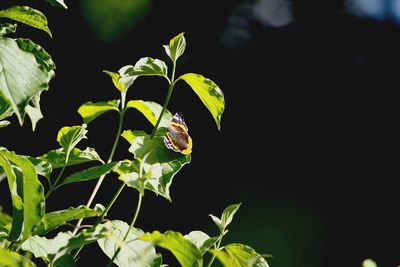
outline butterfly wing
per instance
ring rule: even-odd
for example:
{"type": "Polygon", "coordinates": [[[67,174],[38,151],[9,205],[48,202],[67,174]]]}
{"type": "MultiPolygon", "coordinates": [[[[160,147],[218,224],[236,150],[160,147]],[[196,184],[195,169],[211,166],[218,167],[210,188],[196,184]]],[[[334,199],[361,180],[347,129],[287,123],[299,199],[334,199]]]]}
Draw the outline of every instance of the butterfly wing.
{"type": "Polygon", "coordinates": [[[164,142],[167,148],[172,150],[176,152],[179,152],[183,154],[190,154],[192,150],[192,140],[188,133],[188,128],[186,124],[183,119],[183,117],[180,113],[176,113],[173,118],[170,125],[167,129],[167,133],[164,137],[164,142]]]}

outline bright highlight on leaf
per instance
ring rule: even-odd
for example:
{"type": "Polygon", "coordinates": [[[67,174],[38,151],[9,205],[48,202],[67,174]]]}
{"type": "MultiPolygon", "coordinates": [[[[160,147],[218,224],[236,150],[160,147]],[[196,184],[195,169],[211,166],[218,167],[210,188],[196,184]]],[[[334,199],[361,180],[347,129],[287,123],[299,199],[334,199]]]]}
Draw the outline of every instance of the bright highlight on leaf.
{"type": "Polygon", "coordinates": [[[157,59],[156,59],[149,57],[144,57],[139,60],[132,68],[132,66],[128,66],[125,71],[126,76],[127,75],[134,76],[160,76],[167,77],[167,67],[164,61],[157,59]]]}
{"type": "Polygon", "coordinates": [[[87,128],[86,124],[81,125],[83,126],[66,126],[60,129],[57,136],[57,141],[66,152],[66,162],[68,162],[69,158],[69,154],[76,145],[83,139],[87,138],[86,135],[87,131],[86,128],[87,128]]]}
{"type": "Polygon", "coordinates": [[[0,18],[6,18],[14,20],[25,24],[35,28],[40,29],[52,36],[50,29],[48,28],[48,24],[47,19],[43,13],[37,10],[27,6],[18,6],[16,5],[4,10],[0,10],[0,18]]]}
{"type": "MultiPolygon", "coordinates": [[[[155,102],[150,101],[136,100],[131,100],[127,103],[126,107],[128,108],[132,108],[136,109],[144,115],[154,127],[155,123],[156,125],[157,120],[160,115],[162,110],[162,106],[155,102]]],[[[165,110],[164,114],[159,126],[164,127],[168,126],[172,119],[172,114],[167,110],[165,110]]]]}
{"type": "Polygon", "coordinates": [[[66,159],[67,155],[67,151],[62,148],[50,151],[42,156],[38,157],[38,159],[46,161],[50,163],[53,169],[62,168],[67,161],[66,166],[71,166],[88,162],[94,161],[98,161],[104,163],[101,159],[97,152],[92,148],[87,147],[84,151],[77,148],[73,148],[69,154],[68,160],[66,159]]]}
{"type": "Polygon", "coordinates": [[[221,250],[211,250],[211,253],[214,254],[223,265],[225,267],[241,267],[245,266],[254,267],[269,267],[267,261],[259,254],[252,248],[246,245],[235,243],[226,246],[221,250]]]}
{"type": "Polygon", "coordinates": [[[15,33],[16,31],[17,24],[16,26],[16,24],[6,23],[0,23],[0,37],[11,33],[15,33]]]}
{"type": "Polygon", "coordinates": [[[201,75],[192,73],[188,73],[179,77],[178,80],[181,79],[188,83],[189,85],[194,91],[205,105],[212,115],[217,125],[218,129],[220,129],[221,119],[223,113],[225,108],[225,102],[223,93],[219,87],[211,80],[206,78],[201,75]]]}
{"type": "Polygon", "coordinates": [[[66,9],[68,8],[64,2],[64,0],[46,0],[46,1],[54,6],[60,7],[66,9]]]}

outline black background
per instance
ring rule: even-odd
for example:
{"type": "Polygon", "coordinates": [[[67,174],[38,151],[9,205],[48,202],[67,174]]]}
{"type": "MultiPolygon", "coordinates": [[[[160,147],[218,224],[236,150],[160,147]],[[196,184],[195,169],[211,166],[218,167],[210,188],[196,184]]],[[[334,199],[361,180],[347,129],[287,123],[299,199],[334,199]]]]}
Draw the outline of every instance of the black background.
{"type": "MultiPolygon", "coordinates": [[[[227,49],[221,41],[222,32],[229,26],[228,18],[241,1],[207,1],[154,1],[149,14],[119,42],[108,43],[98,40],[80,13],[78,2],[67,1],[70,10],[64,11],[37,1],[29,4],[45,12],[54,36],[52,40],[43,33],[19,25],[18,36],[28,36],[46,48],[57,64],[56,78],[51,82],[49,91],[42,94],[42,109],[45,116],[33,134],[28,121],[21,129],[14,118],[13,125],[0,131],[1,145],[20,154],[39,155],[57,147],[56,136],[61,126],[80,124],[81,120],[76,110],[85,101],[103,101],[118,98],[118,93],[102,70],[117,70],[124,65],[133,64],[141,57],[150,56],[169,61],[161,46],[177,33],[186,32],[187,50],[178,63],[177,74],[189,72],[199,73],[215,81],[225,93],[226,110],[222,118],[222,130],[218,131],[210,114],[186,84],[178,84],[169,106],[170,112],[183,112],[194,142],[192,161],[175,177],[172,189],[172,204],[147,192],[137,224],[143,230],[177,230],[185,233],[197,229],[213,234],[217,232],[207,214],[220,215],[224,207],[232,203],[244,203],[235,218],[226,241],[246,243],[260,252],[275,255],[269,261],[272,266],[360,266],[363,259],[371,256],[382,266],[396,266],[400,264],[398,218],[398,170],[395,127],[398,123],[397,101],[400,29],[391,23],[358,18],[345,12],[340,1],[294,1],[294,22],[282,28],[268,28],[252,22],[252,40],[240,49],[227,49]]],[[[104,159],[108,156],[117,125],[116,114],[109,113],[90,124],[88,138],[80,145],[94,147],[104,159]]],[[[51,211],[86,203],[95,181],[65,186],[50,197],[46,210],[51,211]]],[[[163,79],[154,78],[139,78],[128,94],[129,99],[153,100],[162,103],[168,87],[163,79]]],[[[136,204],[136,191],[125,189],[108,218],[130,221],[136,204]]],[[[107,259],[95,245],[83,251],[79,266],[103,266],[107,259]]],[[[106,204],[121,183],[112,174],[104,184],[95,202],[106,204]]],[[[151,131],[151,127],[143,117],[131,111],[124,128],[151,131]]],[[[128,144],[121,140],[115,159],[129,158],[128,144]]],[[[1,204],[9,202],[6,183],[0,185],[1,204]]],[[[20,4],[28,1],[5,1],[3,5],[20,4]]]]}

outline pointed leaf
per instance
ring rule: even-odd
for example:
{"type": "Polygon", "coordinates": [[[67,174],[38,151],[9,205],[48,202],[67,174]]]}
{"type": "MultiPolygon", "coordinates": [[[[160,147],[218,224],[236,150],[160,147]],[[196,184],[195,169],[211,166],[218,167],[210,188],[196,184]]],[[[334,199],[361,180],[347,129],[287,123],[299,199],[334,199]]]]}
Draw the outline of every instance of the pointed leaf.
{"type": "Polygon", "coordinates": [[[35,233],[38,235],[42,235],[63,225],[69,221],[98,216],[98,213],[96,211],[85,206],[82,205],[77,207],[71,207],[67,209],[46,213],[43,218],[41,223],[35,233]]]}
{"type": "MultiPolygon", "coordinates": [[[[126,107],[129,108],[135,108],[145,116],[153,126],[155,125],[160,115],[162,110],[162,106],[155,102],[149,101],[136,100],[132,100],[127,103],[126,107]]],[[[167,127],[170,123],[172,119],[172,114],[167,110],[165,110],[159,126],[162,127],[167,127]]]]}
{"type": "Polygon", "coordinates": [[[103,72],[110,76],[112,79],[114,85],[121,93],[125,93],[130,87],[133,83],[136,80],[137,76],[132,76],[125,74],[128,69],[135,68],[131,65],[128,65],[121,68],[120,69],[117,73],[110,71],[104,70],[103,72]]]}
{"type": "Polygon", "coordinates": [[[180,33],[180,34],[176,36],[170,40],[169,45],[165,45],[163,46],[167,54],[172,60],[174,62],[184,53],[186,46],[186,39],[185,41],[184,33],[180,33]]]}
{"type": "Polygon", "coordinates": [[[192,73],[188,73],[180,76],[178,80],[181,79],[188,83],[194,91],[199,97],[203,103],[211,113],[217,125],[218,129],[220,129],[221,118],[225,108],[225,102],[223,93],[219,87],[211,80],[206,78],[201,75],[192,73]]]}
{"type": "Polygon", "coordinates": [[[41,111],[40,104],[40,96],[41,92],[39,92],[39,93],[33,96],[28,103],[28,104],[25,109],[26,113],[29,117],[31,121],[32,125],[32,130],[34,131],[36,127],[38,121],[43,118],[43,115],[41,111]]]}
{"type": "Polygon", "coordinates": [[[218,237],[214,237],[212,238],[205,233],[201,231],[193,231],[183,237],[193,243],[201,252],[203,254],[218,241],[218,237]]]}
{"type": "Polygon", "coordinates": [[[41,237],[36,235],[31,237],[24,242],[21,247],[23,250],[32,252],[36,258],[42,258],[51,261],[58,250],[67,245],[69,239],[73,237],[72,232],[60,232],[55,237],[51,239],[47,239],[46,237],[41,237]]]}
{"type": "Polygon", "coordinates": [[[237,204],[233,204],[224,209],[224,210],[221,217],[221,224],[224,230],[231,222],[232,222],[234,214],[237,212],[241,205],[241,203],[237,204]]]}
{"type": "Polygon", "coordinates": [[[121,248],[119,254],[114,260],[115,264],[121,267],[130,266],[135,266],[150,267],[154,259],[158,257],[152,244],[144,241],[138,240],[138,238],[144,234],[142,230],[135,228],[131,229],[125,242],[122,241],[124,238],[129,228],[128,224],[122,221],[114,220],[105,223],[104,226],[110,230],[110,235],[97,241],[100,247],[107,256],[111,259],[120,246],[121,248]]]}
{"type": "Polygon", "coordinates": [[[3,36],[11,33],[15,33],[16,31],[17,24],[5,23],[0,23],[0,36],[3,36]]]}
{"type": "Polygon", "coordinates": [[[0,98],[7,102],[7,105],[11,107],[14,113],[16,114],[21,125],[23,124],[26,108],[30,100],[40,92],[48,89],[48,83],[54,76],[54,72],[55,66],[50,57],[45,50],[31,41],[26,39],[20,39],[0,38],[0,98]]]}
{"type": "Polygon", "coordinates": [[[163,234],[157,231],[152,232],[154,233],[147,233],[143,235],[139,238],[140,240],[147,241],[152,243],[156,246],[169,250],[183,267],[189,267],[202,266],[202,255],[198,248],[193,244],[189,241],[184,238],[182,234],[178,232],[168,231],[163,234]]]}
{"type": "Polygon", "coordinates": [[[67,254],[59,258],[54,262],[53,266],[56,267],[76,267],[76,264],[74,259],[72,255],[71,254],[67,254]]]}
{"type": "MultiPolygon", "coordinates": [[[[12,222],[12,217],[9,215],[3,212],[2,213],[2,208],[0,205],[0,238],[8,237],[9,235],[10,230],[12,222]]],[[[1,249],[1,245],[0,247],[1,249]]]]}
{"type": "Polygon", "coordinates": [[[60,129],[57,136],[57,141],[65,150],[70,151],[79,143],[82,139],[87,138],[86,135],[87,131],[86,128],[86,124],[81,125],[83,126],[66,126],[60,129]]]}
{"type": "Polygon", "coordinates": [[[0,18],[6,18],[14,20],[25,24],[35,28],[40,29],[52,36],[50,29],[48,27],[48,23],[46,18],[44,14],[38,10],[32,8],[27,6],[18,6],[16,5],[4,10],[0,10],[0,18]]]}
{"type": "Polygon", "coordinates": [[[125,71],[125,74],[131,76],[160,76],[167,77],[167,67],[164,61],[156,59],[149,57],[144,57],[139,60],[132,68],[132,66],[128,66],[125,71]]]}
{"type": "MultiPolygon", "coordinates": [[[[67,164],[69,166],[80,164],[92,161],[98,161],[104,163],[101,159],[97,152],[92,148],[87,147],[84,151],[77,148],[72,149],[72,150],[69,154],[69,158],[67,164]]],[[[62,168],[66,160],[67,154],[65,148],[61,148],[56,150],[52,150],[41,156],[37,158],[48,162],[52,165],[53,169],[62,168]]]]}
{"type": "Polygon", "coordinates": [[[6,118],[11,116],[13,112],[10,106],[5,99],[1,96],[1,91],[0,93],[0,120],[2,120],[6,118]]]}
{"type": "Polygon", "coordinates": [[[79,107],[78,112],[81,116],[86,124],[87,124],[99,116],[105,113],[106,112],[114,110],[115,111],[119,112],[118,106],[120,101],[118,100],[110,100],[112,101],[104,102],[99,102],[95,103],[91,102],[88,102],[84,104],[79,107]]]}
{"type": "Polygon", "coordinates": [[[16,252],[7,250],[0,248],[0,252],[1,266],[14,267],[36,267],[36,265],[28,259],[29,258],[24,257],[16,252]]]}
{"type": "Polygon", "coordinates": [[[49,3],[54,6],[60,7],[66,9],[68,8],[64,2],[64,0],[45,0],[49,3]]]}
{"type": "Polygon", "coordinates": [[[222,264],[227,267],[268,267],[266,260],[252,248],[246,245],[234,243],[226,246],[220,250],[212,250],[211,253],[215,255],[222,264]]]}
{"type": "Polygon", "coordinates": [[[99,178],[100,176],[108,174],[110,172],[120,164],[119,162],[112,162],[110,163],[98,166],[92,167],[88,169],[75,173],[70,176],[69,176],[60,184],[63,185],[79,182],[87,181],[99,178]]]}
{"type": "Polygon", "coordinates": [[[152,140],[144,131],[126,131],[121,135],[132,145],[129,149],[135,156],[135,158],[142,159],[146,158],[145,162],[148,164],[161,164],[162,174],[158,181],[158,194],[171,201],[169,190],[173,180],[174,175],[186,164],[190,162],[191,158],[190,154],[186,155],[172,151],[165,146],[163,139],[166,133],[166,128],[158,128],[152,140]]]}
{"type": "Polygon", "coordinates": [[[13,204],[13,222],[10,234],[10,239],[15,240],[21,239],[24,240],[29,237],[40,223],[45,211],[44,212],[45,207],[44,190],[42,185],[38,179],[35,169],[31,162],[25,156],[20,156],[3,148],[4,149],[0,149],[0,164],[7,176],[13,204]]]}

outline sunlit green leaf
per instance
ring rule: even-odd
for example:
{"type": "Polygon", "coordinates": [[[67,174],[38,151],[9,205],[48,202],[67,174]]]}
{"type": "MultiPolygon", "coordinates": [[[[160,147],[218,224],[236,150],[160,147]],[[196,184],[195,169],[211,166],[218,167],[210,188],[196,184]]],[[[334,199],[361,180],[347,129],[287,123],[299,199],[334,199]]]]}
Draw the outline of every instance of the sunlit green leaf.
{"type": "Polygon", "coordinates": [[[57,136],[57,141],[65,150],[70,151],[83,139],[87,138],[86,135],[87,132],[85,123],[81,126],[66,126],[60,129],[57,136]]]}
{"type": "Polygon", "coordinates": [[[28,104],[25,109],[26,113],[29,117],[31,121],[32,126],[32,130],[34,131],[36,127],[38,121],[43,118],[43,115],[41,111],[40,104],[40,96],[41,92],[39,92],[39,93],[33,96],[32,97],[28,103],[28,104]]]}
{"type": "Polygon", "coordinates": [[[104,102],[99,102],[95,103],[91,102],[88,102],[84,104],[79,107],[78,112],[80,114],[84,121],[84,123],[88,123],[104,113],[113,110],[119,112],[118,106],[120,101],[118,100],[110,100],[112,101],[104,102]]]}
{"type": "Polygon", "coordinates": [[[50,231],[55,229],[69,221],[98,216],[98,213],[96,211],[85,206],[82,205],[78,207],[71,207],[67,209],[46,213],[43,218],[41,223],[38,228],[35,232],[35,234],[42,235],[50,231]]]}
{"type": "Polygon", "coordinates": [[[2,96],[0,91],[0,121],[6,118],[11,116],[13,112],[11,107],[3,97],[2,96]]]}
{"type": "Polygon", "coordinates": [[[159,180],[162,175],[162,168],[159,163],[153,164],[148,164],[144,162],[145,161],[140,159],[136,159],[132,161],[127,160],[123,161],[121,165],[113,171],[119,174],[119,179],[125,182],[127,185],[129,187],[137,189],[142,195],[145,189],[151,190],[157,194],[159,193],[158,188],[160,187],[159,180]]]}
{"type": "MultiPolygon", "coordinates": [[[[27,39],[22,39],[0,38],[0,99],[0,103],[6,101],[6,105],[10,106],[18,118],[21,125],[23,124],[27,106],[31,104],[32,98],[36,96],[42,91],[48,89],[48,83],[54,76],[54,72],[55,66],[47,52],[42,48],[31,41],[27,39]]],[[[39,117],[35,115],[34,119],[37,120],[39,117]]]]}
{"type": "Polygon", "coordinates": [[[161,233],[157,231],[153,231],[155,232],[143,234],[139,239],[145,241],[151,242],[156,246],[169,250],[175,257],[181,265],[183,267],[189,267],[202,266],[202,255],[199,249],[190,241],[185,239],[182,234],[178,232],[168,231],[164,233],[161,233]]]}
{"type": "Polygon", "coordinates": [[[371,259],[365,259],[362,263],[362,267],[378,267],[378,266],[375,261],[374,261],[371,259]]]}
{"type": "MultiPolygon", "coordinates": [[[[126,108],[135,108],[145,116],[153,126],[156,124],[157,120],[160,115],[162,110],[162,106],[155,102],[150,101],[134,100],[130,100],[127,104],[126,108]]],[[[163,117],[161,120],[159,127],[167,127],[170,123],[172,119],[172,114],[167,110],[163,113],[163,117]]]]}
{"type": "Polygon", "coordinates": [[[228,245],[224,247],[220,250],[211,250],[211,253],[215,255],[222,264],[226,267],[268,267],[267,261],[259,254],[252,248],[246,245],[234,243],[228,245]]]}
{"type": "Polygon", "coordinates": [[[7,237],[8,237],[12,222],[12,218],[11,216],[7,214],[2,211],[2,207],[0,205],[0,238],[7,237]]]}
{"type": "MultiPolygon", "coordinates": [[[[97,152],[92,148],[87,147],[84,151],[77,148],[72,149],[72,150],[69,154],[69,158],[67,164],[69,166],[80,164],[92,161],[98,161],[104,163],[101,159],[97,152]]],[[[65,162],[66,162],[66,158],[67,154],[65,148],[59,148],[61,149],[52,150],[41,156],[37,158],[48,162],[52,165],[53,169],[62,168],[65,162]]]]}
{"type": "Polygon", "coordinates": [[[40,223],[45,211],[45,207],[44,190],[42,185],[38,179],[35,168],[32,164],[26,157],[18,155],[1,147],[0,152],[0,164],[7,176],[10,191],[13,205],[13,222],[10,234],[10,238],[13,240],[25,239],[29,237],[40,223]]]}
{"type": "Polygon", "coordinates": [[[152,244],[148,242],[142,241],[137,239],[144,234],[142,230],[135,228],[131,229],[125,242],[122,241],[124,238],[129,228],[128,224],[122,221],[115,220],[104,223],[104,226],[110,230],[110,235],[97,241],[100,247],[107,256],[111,259],[120,246],[120,250],[118,256],[114,260],[115,264],[121,267],[132,266],[151,267],[154,259],[158,257],[152,244]]]}
{"type": "Polygon", "coordinates": [[[60,184],[63,185],[79,182],[87,181],[99,178],[100,176],[108,174],[110,172],[120,164],[119,162],[112,162],[106,164],[89,168],[79,172],[75,173],[70,176],[69,176],[60,184]]]}
{"type": "Polygon", "coordinates": [[[138,60],[134,67],[129,67],[125,70],[125,74],[132,76],[160,76],[167,77],[167,67],[164,61],[157,59],[156,59],[149,57],[145,57],[138,60]]]}
{"type": "Polygon", "coordinates": [[[11,123],[9,121],[3,120],[5,121],[0,121],[0,128],[2,128],[7,126],[11,123]]]}
{"type": "Polygon", "coordinates": [[[44,14],[37,10],[27,6],[17,6],[17,5],[0,11],[0,18],[6,18],[14,20],[25,24],[35,28],[40,29],[52,36],[50,29],[48,27],[48,23],[46,18],[44,14]]]}
{"type": "Polygon", "coordinates": [[[219,87],[211,80],[206,78],[201,75],[192,73],[188,73],[179,77],[178,80],[181,79],[188,83],[204,104],[212,115],[217,125],[218,129],[220,129],[221,119],[223,113],[225,108],[225,102],[223,93],[219,87]]]}
{"type": "Polygon", "coordinates": [[[218,241],[218,237],[214,237],[212,238],[205,233],[201,231],[193,231],[183,237],[188,240],[194,244],[201,252],[203,254],[218,241]]]}
{"type": "Polygon", "coordinates": [[[28,155],[28,158],[34,166],[37,174],[43,176],[49,179],[52,172],[52,166],[48,161],[39,159],[38,158],[30,157],[28,155]]]}
{"type": "Polygon", "coordinates": [[[219,218],[211,214],[209,215],[217,226],[218,226],[219,229],[221,234],[224,234],[226,228],[232,221],[234,215],[238,210],[240,207],[241,203],[237,204],[233,204],[224,209],[221,218],[219,218]]]}
{"type": "Polygon", "coordinates": [[[59,232],[54,238],[50,239],[45,237],[41,237],[36,235],[32,236],[22,243],[21,249],[32,252],[36,258],[42,258],[51,261],[54,257],[54,256],[58,251],[60,249],[68,244],[68,240],[73,237],[72,232],[59,232]]]}
{"type": "Polygon", "coordinates": [[[15,33],[16,31],[17,24],[16,26],[16,24],[6,23],[0,23],[0,36],[3,36],[11,33],[15,33]]]}
{"type": "Polygon", "coordinates": [[[184,53],[186,46],[186,41],[184,35],[184,33],[180,33],[180,34],[176,36],[170,40],[169,45],[165,45],[163,46],[167,54],[174,62],[184,53]]]}
{"type": "Polygon", "coordinates": [[[165,146],[163,139],[166,133],[166,128],[159,128],[152,139],[144,131],[125,131],[122,135],[131,145],[128,151],[132,152],[137,159],[143,159],[146,157],[145,163],[150,164],[161,164],[162,174],[158,181],[158,194],[171,201],[169,189],[172,184],[174,175],[186,164],[190,162],[191,158],[190,154],[186,155],[172,151],[165,146]]]}
{"type": "Polygon", "coordinates": [[[12,267],[36,267],[36,265],[27,258],[21,255],[16,252],[7,250],[0,248],[0,252],[1,266],[12,267]]]}
{"type": "Polygon", "coordinates": [[[56,6],[61,7],[66,9],[68,8],[64,2],[64,0],[46,0],[46,1],[54,6],[56,6]]]}

